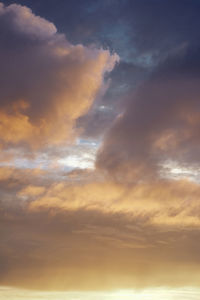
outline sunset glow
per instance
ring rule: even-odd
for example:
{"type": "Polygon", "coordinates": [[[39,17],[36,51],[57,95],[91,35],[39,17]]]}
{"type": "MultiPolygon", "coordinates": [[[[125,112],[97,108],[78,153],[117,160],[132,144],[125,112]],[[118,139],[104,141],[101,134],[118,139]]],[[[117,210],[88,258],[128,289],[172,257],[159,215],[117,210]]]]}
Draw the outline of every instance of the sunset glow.
{"type": "Polygon", "coordinates": [[[151,299],[158,300],[188,300],[186,299],[198,300],[199,296],[200,290],[196,289],[189,288],[179,289],[169,289],[165,288],[142,290],[144,291],[123,290],[108,292],[110,291],[100,292],[36,292],[24,290],[7,288],[1,288],[1,294],[2,300],[10,299],[15,300],[27,299],[34,300],[36,299],[41,300],[93,300],[142,300],[140,299],[147,300],[151,299]]]}
{"type": "Polygon", "coordinates": [[[0,0],[0,300],[183,300],[200,300],[200,50],[200,0],[57,0],[0,0]]]}

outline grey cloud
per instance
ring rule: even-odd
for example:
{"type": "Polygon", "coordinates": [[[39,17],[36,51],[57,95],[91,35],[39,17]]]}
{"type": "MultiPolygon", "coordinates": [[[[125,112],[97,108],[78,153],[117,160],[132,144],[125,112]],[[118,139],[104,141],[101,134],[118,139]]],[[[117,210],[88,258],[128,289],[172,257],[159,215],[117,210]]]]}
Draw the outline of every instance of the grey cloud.
{"type": "Polygon", "coordinates": [[[199,70],[198,66],[199,56],[198,50],[189,45],[184,46],[179,51],[168,57],[163,63],[158,66],[149,79],[140,86],[137,91],[130,96],[128,105],[125,109],[125,113],[116,121],[106,138],[97,160],[97,166],[104,167],[112,173],[119,173],[120,179],[120,172],[125,173],[127,168],[133,175],[131,181],[136,176],[137,180],[142,180],[148,177],[153,177],[158,175],[162,163],[168,160],[174,160],[187,165],[187,163],[198,164],[199,158],[199,130],[200,126],[199,121],[199,97],[200,93],[199,82],[199,70]]]}

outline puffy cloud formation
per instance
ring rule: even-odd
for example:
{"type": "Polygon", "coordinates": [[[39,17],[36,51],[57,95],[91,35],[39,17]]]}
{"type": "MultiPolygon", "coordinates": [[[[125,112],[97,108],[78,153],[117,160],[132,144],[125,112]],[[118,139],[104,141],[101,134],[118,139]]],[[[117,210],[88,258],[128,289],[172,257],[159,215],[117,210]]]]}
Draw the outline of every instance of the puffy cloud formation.
{"type": "Polygon", "coordinates": [[[175,161],[184,166],[191,165],[199,166],[199,137],[200,121],[199,98],[200,94],[199,67],[199,51],[187,44],[182,47],[171,54],[160,64],[156,68],[152,74],[138,89],[134,94],[130,95],[128,103],[124,113],[118,118],[108,134],[100,151],[98,156],[97,165],[106,169],[120,180],[123,180],[123,176],[127,174],[127,179],[131,181],[145,180],[150,178],[159,177],[163,165],[170,161],[175,161]]]}
{"type": "Polygon", "coordinates": [[[72,130],[75,120],[86,112],[90,107],[103,83],[103,77],[106,72],[110,72],[119,58],[116,54],[111,55],[108,50],[96,49],[93,47],[86,47],[80,44],[75,46],[69,43],[63,34],[57,33],[56,27],[48,21],[33,14],[29,8],[15,4],[6,7],[0,2],[0,58],[1,70],[0,79],[1,83],[0,94],[0,139],[2,143],[9,143],[13,144],[22,143],[27,143],[33,145],[45,145],[49,143],[58,143],[72,136],[72,130]]]}

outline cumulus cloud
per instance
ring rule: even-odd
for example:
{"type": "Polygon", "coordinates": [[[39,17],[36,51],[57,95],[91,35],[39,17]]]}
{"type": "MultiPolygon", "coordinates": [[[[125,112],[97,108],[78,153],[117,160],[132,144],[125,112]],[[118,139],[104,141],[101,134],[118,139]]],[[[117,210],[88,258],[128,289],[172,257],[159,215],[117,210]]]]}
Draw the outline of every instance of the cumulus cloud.
{"type": "Polygon", "coordinates": [[[150,78],[143,83],[134,94],[130,95],[129,102],[124,112],[116,121],[106,138],[98,156],[97,165],[104,168],[121,180],[123,180],[123,174],[127,175],[127,179],[132,182],[140,180],[145,180],[150,178],[159,177],[163,164],[168,161],[175,161],[183,165],[192,164],[199,165],[199,130],[200,126],[199,119],[199,97],[200,93],[199,84],[199,70],[198,65],[199,57],[198,50],[189,45],[185,45],[176,52],[172,54],[160,64],[156,68],[150,78]]]}
{"type": "Polygon", "coordinates": [[[28,143],[34,145],[45,145],[49,143],[58,143],[72,136],[72,130],[75,120],[82,115],[87,112],[94,100],[98,91],[104,83],[103,78],[104,74],[111,71],[119,57],[115,54],[111,55],[108,50],[96,49],[93,47],[86,47],[80,44],[74,46],[67,41],[64,35],[57,33],[56,27],[50,22],[33,14],[29,8],[15,4],[6,7],[1,2],[0,11],[0,56],[1,70],[0,79],[2,83],[0,91],[0,112],[1,116],[0,127],[0,138],[2,143],[9,143],[13,144],[22,143],[28,143]]]}

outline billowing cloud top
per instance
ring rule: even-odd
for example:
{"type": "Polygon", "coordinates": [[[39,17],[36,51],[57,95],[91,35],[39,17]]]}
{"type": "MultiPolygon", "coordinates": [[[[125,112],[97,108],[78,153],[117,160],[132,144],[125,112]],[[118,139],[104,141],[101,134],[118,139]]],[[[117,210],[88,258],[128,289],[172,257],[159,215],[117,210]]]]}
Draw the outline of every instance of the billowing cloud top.
{"type": "Polygon", "coordinates": [[[1,2],[0,9],[0,51],[1,77],[0,102],[1,108],[0,113],[1,117],[0,138],[3,143],[28,143],[32,145],[44,145],[47,143],[56,143],[70,137],[75,120],[82,115],[87,112],[96,97],[98,90],[102,87],[104,74],[111,71],[116,63],[119,59],[116,54],[110,55],[109,51],[92,47],[86,47],[80,44],[75,46],[69,43],[66,39],[64,35],[57,33],[56,27],[51,23],[44,19],[34,15],[29,8],[15,4],[5,7],[1,2]]]}

